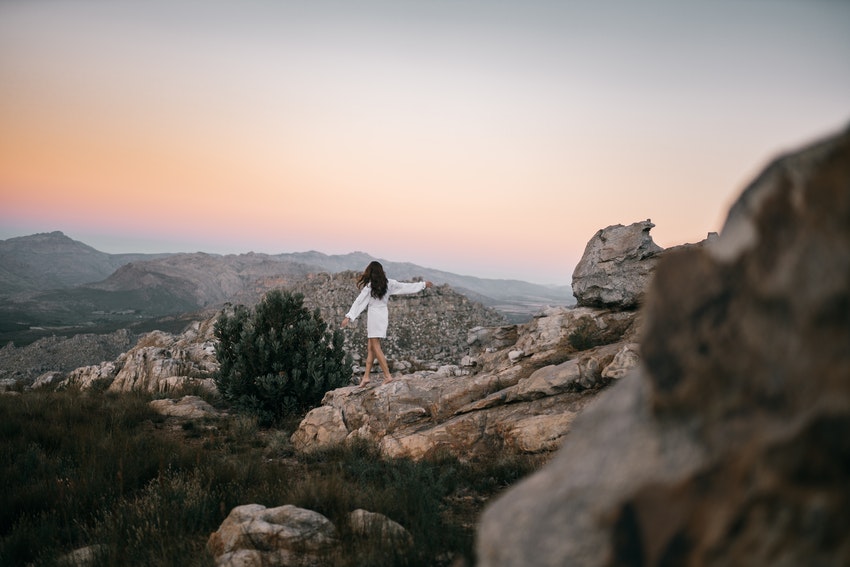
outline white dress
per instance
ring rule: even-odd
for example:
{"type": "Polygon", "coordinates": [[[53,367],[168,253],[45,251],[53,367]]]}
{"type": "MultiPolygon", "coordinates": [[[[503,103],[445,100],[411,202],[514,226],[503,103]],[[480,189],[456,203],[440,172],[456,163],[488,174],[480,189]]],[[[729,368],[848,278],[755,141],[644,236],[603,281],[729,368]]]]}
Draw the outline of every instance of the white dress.
{"type": "Polygon", "coordinates": [[[367,338],[385,338],[388,325],[388,304],[389,296],[401,294],[412,294],[424,290],[426,286],[425,282],[402,283],[392,279],[388,279],[387,292],[382,298],[375,298],[371,296],[371,285],[366,284],[346,315],[353,322],[368,306],[367,319],[367,338]]]}

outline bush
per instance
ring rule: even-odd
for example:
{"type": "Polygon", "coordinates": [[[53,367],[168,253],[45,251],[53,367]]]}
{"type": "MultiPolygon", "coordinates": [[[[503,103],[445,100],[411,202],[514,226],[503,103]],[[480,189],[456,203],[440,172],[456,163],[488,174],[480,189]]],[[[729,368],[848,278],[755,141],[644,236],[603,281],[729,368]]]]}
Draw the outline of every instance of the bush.
{"type": "Polygon", "coordinates": [[[286,291],[276,290],[268,293],[253,311],[241,305],[234,308],[231,313],[224,312],[216,322],[215,335],[219,342],[216,351],[220,369],[215,381],[221,395],[238,410],[255,415],[262,424],[267,425],[293,414],[302,412],[318,405],[326,392],[349,383],[352,372],[352,361],[343,348],[343,334],[337,330],[330,332],[316,309],[312,313],[303,306],[303,295],[286,291]]]}

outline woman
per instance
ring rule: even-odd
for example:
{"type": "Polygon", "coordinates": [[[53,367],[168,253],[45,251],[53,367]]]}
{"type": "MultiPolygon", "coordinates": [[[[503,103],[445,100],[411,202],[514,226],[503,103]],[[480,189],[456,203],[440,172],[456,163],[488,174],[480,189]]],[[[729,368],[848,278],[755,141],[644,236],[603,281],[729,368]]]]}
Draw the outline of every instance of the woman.
{"type": "Polygon", "coordinates": [[[388,300],[391,295],[416,293],[432,286],[432,282],[402,283],[392,279],[388,279],[381,264],[376,261],[372,261],[358,278],[357,284],[361,292],[346,315],[341,324],[343,328],[353,321],[368,307],[367,316],[367,355],[364,376],[360,383],[361,388],[370,382],[370,374],[373,362],[376,357],[385,377],[385,384],[393,381],[386,359],[381,348],[381,339],[386,337],[388,322],[388,300]]]}

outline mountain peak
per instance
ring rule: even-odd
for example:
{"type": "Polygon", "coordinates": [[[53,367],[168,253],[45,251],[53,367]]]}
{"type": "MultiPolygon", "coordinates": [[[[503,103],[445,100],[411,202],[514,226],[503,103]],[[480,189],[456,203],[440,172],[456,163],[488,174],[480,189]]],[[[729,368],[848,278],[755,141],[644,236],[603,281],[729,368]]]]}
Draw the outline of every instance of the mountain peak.
{"type": "Polygon", "coordinates": [[[113,272],[116,267],[109,254],[101,252],[81,242],[72,239],[60,231],[55,231],[12,238],[0,241],[0,256],[3,260],[0,270],[0,294],[25,290],[41,290],[58,288],[101,280],[113,272]]]}

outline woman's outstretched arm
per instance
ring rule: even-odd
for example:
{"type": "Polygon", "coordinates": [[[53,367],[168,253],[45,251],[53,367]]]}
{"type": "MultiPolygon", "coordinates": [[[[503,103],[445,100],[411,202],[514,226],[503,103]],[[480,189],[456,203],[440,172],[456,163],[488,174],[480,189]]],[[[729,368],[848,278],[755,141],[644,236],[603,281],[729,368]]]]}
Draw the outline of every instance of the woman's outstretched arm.
{"type": "Polygon", "coordinates": [[[432,287],[433,283],[429,281],[421,282],[400,282],[390,279],[388,282],[388,292],[390,295],[411,294],[419,292],[427,288],[432,287]]]}

